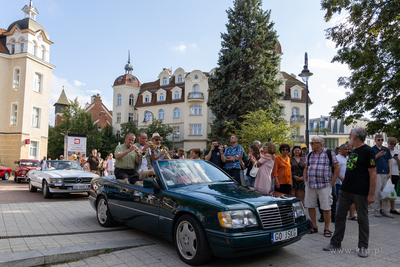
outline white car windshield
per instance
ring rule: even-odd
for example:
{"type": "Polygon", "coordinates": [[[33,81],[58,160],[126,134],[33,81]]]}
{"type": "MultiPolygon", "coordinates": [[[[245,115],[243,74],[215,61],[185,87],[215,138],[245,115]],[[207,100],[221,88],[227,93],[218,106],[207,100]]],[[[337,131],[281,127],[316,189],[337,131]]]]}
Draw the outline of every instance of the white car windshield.
{"type": "Polygon", "coordinates": [[[53,160],[51,161],[46,161],[46,163],[44,167],[43,166],[43,171],[54,170],[81,170],[81,168],[78,163],[79,162],[73,161],[59,161],[53,160]]]}
{"type": "Polygon", "coordinates": [[[194,184],[205,184],[219,182],[232,182],[232,180],[223,172],[219,169],[213,165],[207,162],[200,160],[189,160],[185,159],[181,160],[159,161],[158,163],[161,173],[166,184],[170,187],[179,187],[194,184]]]}

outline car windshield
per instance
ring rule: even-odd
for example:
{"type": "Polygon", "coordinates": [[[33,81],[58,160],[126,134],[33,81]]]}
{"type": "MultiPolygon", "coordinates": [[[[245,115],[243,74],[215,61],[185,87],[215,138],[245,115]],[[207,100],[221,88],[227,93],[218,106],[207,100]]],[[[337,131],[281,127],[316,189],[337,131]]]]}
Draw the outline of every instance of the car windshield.
{"type": "Polygon", "coordinates": [[[29,167],[36,167],[40,166],[40,162],[36,161],[20,161],[20,166],[29,167]]]}
{"type": "Polygon", "coordinates": [[[81,168],[78,163],[79,162],[73,161],[59,161],[54,160],[50,161],[46,161],[46,165],[43,168],[44,171],[51,170],[81,170],[81,168]]]}
{"type": "Polygon", "coordinates": [[[189,160],[185,159],[181,160],[159,161],[158,163],[161,173],[166,184],[171,188],[176,187],[180,187],[189,185],[194,184],[207,184],[219,182],[232,182],[232,180],[223,172],[219,169],[213,165],[205,161],[201,160],[189,160]]]}

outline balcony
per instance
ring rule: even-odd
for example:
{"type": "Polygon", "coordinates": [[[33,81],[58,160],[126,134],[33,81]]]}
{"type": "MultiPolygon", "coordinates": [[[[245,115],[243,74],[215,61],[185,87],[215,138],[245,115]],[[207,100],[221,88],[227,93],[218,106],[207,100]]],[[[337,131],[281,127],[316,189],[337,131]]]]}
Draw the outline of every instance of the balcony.
{"type": "Polygon", "coordinates": [[[303,142],[305,142],[305,140],[304,135],[299,135],[295,134],[297,135],[292,135],[292,138],[290,138],[294,141],[303,142]]]}
{"type": "Polygon", "coordinates": [[[204,101],[204,94],[200,92],[190,92],[188,95],[188,101],[204,101]]]}
{"type": "Polygon", "coordinates": [[[292,123],[305,123],[305,119],[304,115],[292,115],[290,121],[292,123]]]}

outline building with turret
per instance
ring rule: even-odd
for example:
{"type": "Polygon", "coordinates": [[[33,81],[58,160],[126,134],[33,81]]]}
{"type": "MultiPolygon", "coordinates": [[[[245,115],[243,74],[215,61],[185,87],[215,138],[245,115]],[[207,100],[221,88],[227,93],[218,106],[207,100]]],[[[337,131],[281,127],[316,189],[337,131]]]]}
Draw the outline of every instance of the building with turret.
{"type": "Polygon", "coordinates": [[[71,105],[65,93],[64,88],[63,88],[59,98],[57,102],[53,105],[55,108],[55,124],[53,125],[59,125],[62,119],[62,114],[65,108],[70,106],[71,105]]]}
{"type": "MultiPolygon", "coordinates": [[[[53,43],[47,32],[36,20],[37,10],[31,3],[23,7],[24,18],[11,23],[7,29],[0,29],[0,94],[2,98],[0,125],[0,155],[3,165],[11,167],[14,161],[23,158],[39,159],[46,155],[47,151],[50,94],[52,70],[55,66],[50,63],[50,47],[53,43]]],[[[1,12],[6,12],[5,8],[1,8],[1,12]]]]}

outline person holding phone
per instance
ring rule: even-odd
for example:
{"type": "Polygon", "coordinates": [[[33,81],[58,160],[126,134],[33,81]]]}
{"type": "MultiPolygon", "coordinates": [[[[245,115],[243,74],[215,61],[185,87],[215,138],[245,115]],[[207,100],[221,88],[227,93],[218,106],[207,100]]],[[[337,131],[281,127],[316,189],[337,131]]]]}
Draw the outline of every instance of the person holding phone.
{"type": "MultiPolygon", "coordinates": [[[[400,161],[399,156],[400,152],[399,150],[395,148],[397,143],[398,143],[396,138],[395,137],[392,137],[388,138],[388,147],[392,156],[391,163],[392,163],[391,176],[392,182],[395,186],[395,189],[397,189],[399,178],[399,171],[400,161]]],[[[391,199],[390,204],[390,213],[393,214],[400,215],[400,214],[394,207],[395,201],[391,199]]]]}
{"type": "Polygon", "coordinates": [[[223,159],[225,158],[223,152],[224,147],[221,145],[219,145],[217,140],[212,140],[211,144],[211,148],[205,152],[205,160],[209,161],[213,163],[222,169],[223,167],[223,159]]]}

